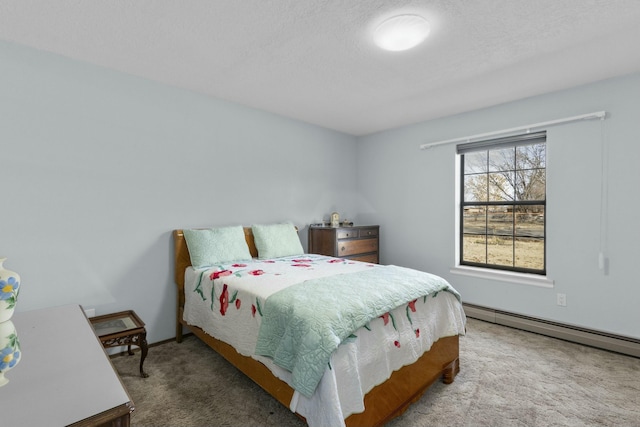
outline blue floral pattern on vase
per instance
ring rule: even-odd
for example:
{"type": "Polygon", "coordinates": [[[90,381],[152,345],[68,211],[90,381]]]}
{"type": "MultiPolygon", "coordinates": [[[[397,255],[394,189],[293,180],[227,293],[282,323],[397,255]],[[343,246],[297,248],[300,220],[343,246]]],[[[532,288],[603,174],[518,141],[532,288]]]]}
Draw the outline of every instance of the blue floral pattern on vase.
{"type": "Polygon", "coordinates": [[[4,377],[4,373],[15,367],[21,358],[21,351],[16,329],[11,321],[8,321],[0,323],[0,387],[6,384],[10,381],[4,377]]]}
{"type": "Polygon", "coordinates": [[[17,301],[20,288],[20,277],[17,273],[4,269],[2,265],[6,258],[0,258],[0,323],[9,320],[13,314],[17,301]]]}
{"type": "Polygon", "coordinates": [[[4,300],[6,301],[14,306],[17,299],[17,295],[19,290],[19,281],[17,281],[15,277],[11,276],[6,280],[0,280],[0,300],[4,300]]]}

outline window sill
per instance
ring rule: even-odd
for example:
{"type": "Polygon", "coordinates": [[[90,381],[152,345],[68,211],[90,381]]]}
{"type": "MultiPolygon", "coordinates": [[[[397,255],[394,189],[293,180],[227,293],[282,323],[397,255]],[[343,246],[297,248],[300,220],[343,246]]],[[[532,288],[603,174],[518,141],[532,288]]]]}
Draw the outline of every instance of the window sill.
{"type": "Polygon", "coordinates": [[[469,276],[486,279],[502,281],[519,284],[536,286],[548,288],[554,288],[554,281],[545,276],[507,271],[494,270],[475,267],[463,266],[459,265],[450,269],[451,274],[455,274],[469,276]]]}

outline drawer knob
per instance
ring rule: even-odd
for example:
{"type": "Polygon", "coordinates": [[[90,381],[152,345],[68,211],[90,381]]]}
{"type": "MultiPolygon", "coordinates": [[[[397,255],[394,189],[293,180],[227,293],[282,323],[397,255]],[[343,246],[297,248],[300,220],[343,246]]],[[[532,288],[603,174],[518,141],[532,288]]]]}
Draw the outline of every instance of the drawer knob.
{"type": "Polygon", "coordinates": [[[341,251],[344,251],[345,249],[345,248],[343,245],[341,248],[341,251]]]}

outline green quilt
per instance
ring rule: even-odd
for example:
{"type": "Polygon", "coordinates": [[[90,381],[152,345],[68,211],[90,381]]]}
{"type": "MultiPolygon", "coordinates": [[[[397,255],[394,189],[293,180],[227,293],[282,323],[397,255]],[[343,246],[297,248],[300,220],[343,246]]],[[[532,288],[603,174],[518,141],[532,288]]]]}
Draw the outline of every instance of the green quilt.
{"type": "Polygon", "coordinates": [[[276,364],[292,372],[293,387],[309,398],[313,394],[330,360],[330,356],[343,340],[373,319],[383,315],[396,307],[424,296],[446,291],[453,294],[460,300],[458,292],[439,276],[411,269],[395,266],[376,266],[368,270],[306,281],[275,293],[266,300],[256,348],[256,354],[271,357],[276,364]]]}

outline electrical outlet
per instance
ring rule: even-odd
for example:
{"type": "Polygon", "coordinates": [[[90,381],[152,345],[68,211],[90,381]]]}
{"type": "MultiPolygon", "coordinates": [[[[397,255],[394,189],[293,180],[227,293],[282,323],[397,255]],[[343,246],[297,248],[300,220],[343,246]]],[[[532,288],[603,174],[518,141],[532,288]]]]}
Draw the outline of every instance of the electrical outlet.
{"type": "Polygon", "coordinates": [[[95,308],[91,308],[89,309],[84,309],[85,315],[88,317],[94,317],[95,315],[95,308]]]}
{"type": "Polygon", "coordinates": [[[566,306],[566,294],[562,293],[558,293],[557,296],[557,305],[560,306],[566,306]]]}

